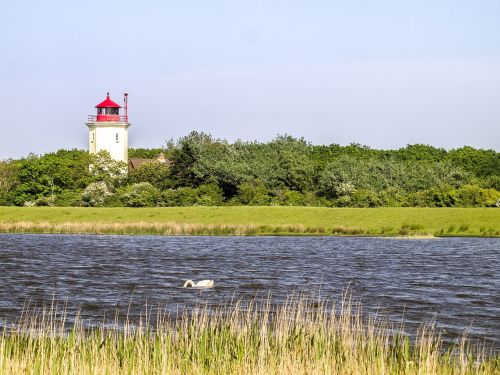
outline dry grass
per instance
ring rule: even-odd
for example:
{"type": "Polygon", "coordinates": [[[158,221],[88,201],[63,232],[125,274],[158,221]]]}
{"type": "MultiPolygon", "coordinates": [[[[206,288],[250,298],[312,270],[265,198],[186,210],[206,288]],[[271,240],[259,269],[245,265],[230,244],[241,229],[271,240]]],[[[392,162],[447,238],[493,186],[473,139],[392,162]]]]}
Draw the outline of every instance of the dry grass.
{"type": "Polygon", "coordinates": [[[393,332],[404,327],[394,327],[383,320],[363,320],[359,309],[346,298],[336,306],[325,302],[299,296],[290,298],[285,305],[273,306],[269,299],[258,302],[237,302],[217,308],[202,306],[172,318],[160,311],[152,314],[150,310],[135,326],[127,320],[121,325],[117,317],[113,324],[85,330],[79,318],[70,329],[65,328],[66,315],[53,307],[46,311],[24,315],[19,324],[0,335],[0,374],[247,374],[455,374],[498,374],[500,370],[500,357],[496,355],[485,356],[484,350],[470,348],[464,338],[456,347],[444,350],[440,338],[431,328],[423,326],[415,340],[393,332]]]}
{"type": "Polygon", "coordinates": [[[145,235],[149,234],[160,235],[214,235],[218,236],[225,235],[243,236],[260,235],[364,235],[368,232],[359,228],[339,227],[329,228],[305,226],[300,224],[288,225],[261,225],[249,224],[245,225],[231,224],[209,224],[166,222],[124,222],[120,223],[98,222],[69,222],[59,223],[22,221],[24,222],[0,222],[0,232],[9,233],[36,233],[59,234],[114,234],[145,235]]]}

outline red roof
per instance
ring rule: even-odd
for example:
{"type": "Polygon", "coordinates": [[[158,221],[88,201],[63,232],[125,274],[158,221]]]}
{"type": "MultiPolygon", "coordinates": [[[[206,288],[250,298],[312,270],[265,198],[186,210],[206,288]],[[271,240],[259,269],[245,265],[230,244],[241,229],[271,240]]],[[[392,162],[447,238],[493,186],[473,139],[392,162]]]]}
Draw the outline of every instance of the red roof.
{"type": "Polygon", "coordinates": [[[96,108],[120,108],[122,107],[110,99],[109,92],[106,99],[97,105],[96,104],[96,108]]]}

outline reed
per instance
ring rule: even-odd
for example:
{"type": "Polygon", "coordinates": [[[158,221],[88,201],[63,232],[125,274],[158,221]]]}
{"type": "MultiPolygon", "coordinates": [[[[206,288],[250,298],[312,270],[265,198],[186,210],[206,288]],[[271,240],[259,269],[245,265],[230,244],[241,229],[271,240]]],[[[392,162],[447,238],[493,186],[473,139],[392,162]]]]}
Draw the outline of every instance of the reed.
{"type": "Polygon", "coordinates": [[[443,229],[434,232],[424,229],[420,226],[410,225],[406,223],[397,228],[383,226],[379,228],[366,229],[366,228],[342,226],[325,227],[319,226],[307,226],[300,224],[281,224],[277,225],[267,224],[262,225],[252,224],[215,224],[168,222],[149,222],[145,221],[131,222],[66,222],[58,223],[43,221],[34,222],[30,221],[18,221],[14,222],[0,222],[0,233],[56,234],[95,234],[130,235],[174,235],[197,236],[307,236],[367,236],[417,238],[426,238],[452,236],[471,237],[500,237],[500,231],[492,228],[482,229],[477,233],[467,232],[467,226],[460,226],[457,231],[455,226],[450,226],[447,231],[443,229]]]}
{"type": "Polygon", "coordinates": [[[414,340],[403,334],[403,325],[395,327],[383,319],[363,319],[360,308],[346,296],[337,303],[330,303],[301,295],[290,296],[285,304],[274,306],[269,298],[258,301],[238,301],[216,307],[201,305],[172,317],[163,310],[147,311],[135,325],[125,318],[122,323],[116,315],[114,322],[89,329],[84,327],[81,319],[76,318],[74,324],[68,328],[66,313],[53,306],[46,310],[25,313],[18,324],[2,332],[0,336],[0,373],[7,374],[284,374],[497,374],[500,369],[500,356],[469,345],[465,338],[452,348],[444,349],[440,336],[430,326],[422,326],[414,340]]]}
{"type": "Polygon", "coordinates": [[[338,227],[328,228],[302,225],[298,224],[286,225],[224,224],[210,224],[167,222],[123,222],[119,223],[99,222],[68,222],[60,223],[40,222],[20,221],[18,222],[0,222],[0,232],[7,233],[30,233],[63,234],[124,234],[131,235],[188,235],[211,236],[223,236],[227,235],[236,236],[269,235],[366,235],[370,233],[360,228],[338,227]]]}

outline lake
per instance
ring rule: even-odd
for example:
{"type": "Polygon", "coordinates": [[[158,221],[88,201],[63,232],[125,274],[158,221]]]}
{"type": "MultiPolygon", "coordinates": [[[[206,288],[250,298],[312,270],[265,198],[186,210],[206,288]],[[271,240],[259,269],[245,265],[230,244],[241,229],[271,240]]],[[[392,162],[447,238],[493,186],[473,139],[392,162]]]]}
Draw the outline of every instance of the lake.
{"type": "Polygon", "coordinates": [[[201,303],[218,304],[237,299],[265,298],[270,293],[273,302],[279,304],[294,292],[302,292],[330,300],[338,300],[347,288],[362,305],[364,315],[380,314],[397,323],[403,318],[407,329],[414,332],[419,324],[435,321],[436,327],[443,332],[444,340],[450,343],[466,330],[471,338],[485,341],[488,346],[500,349],[500,239],[473,238],[406,239],[319,237],[193,237],[0,234],[0,321],[2,325],[18,320],[25,305],[37,306],[50,305],[53,300],[66,304],[70,317],[79,309],[87,326],[112,320],[117,308],[124,314],[128,309],[130,320],[135,321],[147,306],[158,306],[173,311],[201,303]],[[195,290],[181,287],[186,279],[215,279],[215,288],[207,290],[195,290]]]}

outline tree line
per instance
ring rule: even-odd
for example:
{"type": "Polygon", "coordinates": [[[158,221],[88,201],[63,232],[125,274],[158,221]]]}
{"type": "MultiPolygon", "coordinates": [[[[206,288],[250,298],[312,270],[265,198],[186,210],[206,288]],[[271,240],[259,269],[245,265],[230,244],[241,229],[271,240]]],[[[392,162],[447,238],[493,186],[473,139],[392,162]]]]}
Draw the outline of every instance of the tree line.
{"type": "Polygon", "coordinates": [[[164,147],[152,149],[129,149],[129,158],[154,158],[163,152],[170,163],[155,161],[144,163],[129,173],[123,173],[127,166],[113,160],[105,151],[93,156],[82,150],[61,150],[43,155],[30,155],[21,159],[0,161],[0,205],[113,206],[141,207],[146,206],[235,205],[283,205],[345,207],[491,207],[500,206],[500,154],[494,150],[477,149],[467,146],[450,150],[421,144],[411,145],[395,150],[379,150],[357,144],[347,145],[313,145],[302,138],[281,135],[266,143],[237,141],[233,143],[199,132],[192,132],[184,137],[166,142],[164,147]]]}

